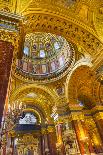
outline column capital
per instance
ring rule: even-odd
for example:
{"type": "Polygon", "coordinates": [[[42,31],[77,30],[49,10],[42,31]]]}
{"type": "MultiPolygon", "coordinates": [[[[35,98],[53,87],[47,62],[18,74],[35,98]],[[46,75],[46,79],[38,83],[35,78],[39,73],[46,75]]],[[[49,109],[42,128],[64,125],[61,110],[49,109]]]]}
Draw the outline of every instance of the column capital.
{"type": "Polygon", "coordinates": [[[50,133],[55,132],[55,126],[48,126],[47,130],[49,134],[50,133]]]}
{"type": "Polygon", "coordinates": [[[15,131],[13,129],[12,131],[8,132],[8,137],[15,137],[16,135],[15,131]]]}
{"type": "Polygon", "coordinates": [[[74,120],[84,120],[84,114],[82,112],[76,113],[78,112],[72,112],[70,116],[71,121],[74,120]]]}

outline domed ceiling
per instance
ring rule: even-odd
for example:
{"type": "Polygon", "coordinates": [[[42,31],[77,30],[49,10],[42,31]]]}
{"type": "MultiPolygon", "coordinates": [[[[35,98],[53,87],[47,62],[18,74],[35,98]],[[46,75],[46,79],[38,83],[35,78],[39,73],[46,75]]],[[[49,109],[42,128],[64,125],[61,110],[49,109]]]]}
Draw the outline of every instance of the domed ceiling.
{"type": "Polygon", "coordinates": [[[21,60],[17,60],[17,73],[18,73],[28,78],[31,78],[35,80],[42,80],[50,78],[57,78],[61,77],[59,76],[65,74],[69,70],[71,66],[74,62],[75,57],[74,54],[74,50],[72,44],[67,42],[66,39],[60,36],[57,36],[53,34],[49,33],[44,33],[36,32],[38,33],[33,33],[27,34],[25,38],[23,56],[21,60]]]}

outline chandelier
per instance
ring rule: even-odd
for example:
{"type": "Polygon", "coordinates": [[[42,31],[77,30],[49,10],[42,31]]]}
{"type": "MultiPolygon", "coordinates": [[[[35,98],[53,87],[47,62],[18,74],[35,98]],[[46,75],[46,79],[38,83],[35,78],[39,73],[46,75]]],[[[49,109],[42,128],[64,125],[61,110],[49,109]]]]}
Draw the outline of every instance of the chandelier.
{"type": "Polygon", "coordinates": [[[24,109],[26,109],[26,105],[24,103],[17,101],[15,102],[11,105],[9,103],[8,108],[8,109],[5,116],[5,120],[3,125],[3,129],[7,130],[6,131],[7,133],[8,130],[12,130],[16,125],[17,123],[18,125],[19,120],[22,115],[24,109]]]}

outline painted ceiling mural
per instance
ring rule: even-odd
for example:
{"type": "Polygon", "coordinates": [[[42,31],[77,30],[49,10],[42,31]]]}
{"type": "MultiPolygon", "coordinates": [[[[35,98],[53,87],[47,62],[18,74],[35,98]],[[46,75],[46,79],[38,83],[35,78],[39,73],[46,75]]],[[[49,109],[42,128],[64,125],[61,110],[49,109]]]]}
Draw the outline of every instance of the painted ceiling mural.
{"type": "Polygon", "coordinates": [[[20,61],[20,59],[17,59],[16,65],[17,63],[17,72],[32,78],[42,79],[55,76],[62,72],[62,71],[69,70],[69,68],[74,62],[75,58],[74,49],[72,44],[67,42],[66,39],[60,36],[57,36],[50,33],[43,33],[37,32],[39,33],[31,33],[26,35],[24,45],[23,57],[20,61]]]}

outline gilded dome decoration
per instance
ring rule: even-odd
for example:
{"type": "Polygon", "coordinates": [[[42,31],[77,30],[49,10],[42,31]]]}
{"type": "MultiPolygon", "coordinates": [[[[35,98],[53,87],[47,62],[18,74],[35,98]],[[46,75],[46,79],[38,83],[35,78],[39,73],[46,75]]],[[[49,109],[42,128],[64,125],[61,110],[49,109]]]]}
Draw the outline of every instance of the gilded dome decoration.
{"type": "Polygon", "coordinates": [[[49,77],[54,77],[54,72],[55,74],[56,72],[55,77],[59,75],[63,72],[62,71],[68,70],[72,63],[74,59],[74,52],[72,44],[67,42],[66,39],[60,36],[57,36],[53,34],[49,33],[42,33],[38,32],[36,33],[31,33],[26,35],[24,45],[23,57],[21,60],[17,60],[17,72],[27,76],[28,77],[36,79],[46,79],[49,77]]]}

